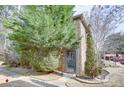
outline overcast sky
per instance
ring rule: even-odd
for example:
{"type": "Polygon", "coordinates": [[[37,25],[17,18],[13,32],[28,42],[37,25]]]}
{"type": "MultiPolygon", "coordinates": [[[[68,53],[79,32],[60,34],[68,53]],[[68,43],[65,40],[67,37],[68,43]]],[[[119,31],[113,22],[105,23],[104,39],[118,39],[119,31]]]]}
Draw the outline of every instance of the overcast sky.
{"type": "MultiPolygon", "coordinates": [[[[83,13],[88,13],[89,14],[93,6],[94,5],[76,5],[74,9],[74,11],[77,11],[73,14],[76,15],[83,13]]],[[[114,30],[117,32],[121,32],[119,31],[124,32],[124,23],[122,23],[122,25],[121,23],[117,29],[114,30]]]]}
{"type": "Polygon", "coordinates": [[[84,5],[86,6],[82,5],[76,5],[74,9],[74,11],[76,11],[75,15],[82,13],[88,12],[89,13],[90,13],[90,9],[91,10],[93,6],[91,5],[84,5]]]}

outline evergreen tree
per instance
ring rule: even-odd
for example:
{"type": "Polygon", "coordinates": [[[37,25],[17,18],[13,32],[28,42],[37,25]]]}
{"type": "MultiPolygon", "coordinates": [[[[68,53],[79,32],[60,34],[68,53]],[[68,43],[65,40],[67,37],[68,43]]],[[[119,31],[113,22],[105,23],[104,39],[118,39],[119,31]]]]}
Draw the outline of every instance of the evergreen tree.
{"type": "Polygon", "coordinates": [[[58,53],[61,48],[71,48],[75,47],[76,43],[74,29],[75,29],[74,26],[72,18],[72,12],[73,6],[23,6],[20,13],[15,17],[13,19],[7,20],[6,20],[4,25],[8,28],[13,30],[13,33],[10,34],[9,37],[14,42],[15,46],[15,48],[20,55],[21,57],[21,64],[25,66],[26,65],[31,65],[33,68],[38,70],[39,71],[52,71],[58,68],[58,53]]]}
{"type": "Polygon", "coordinates": [[[94,43],[92,36],[92,34],[90,30],[88,30],[87,33],[87,47],[86,56],[85,69],[85,75],[89,77],[93,77],[92,78],[98,75],[101,71],[101,69],[97,67],[97,63],[96,65],[97,61],[95,53],[94,45],[93,41],[94,43]]]}

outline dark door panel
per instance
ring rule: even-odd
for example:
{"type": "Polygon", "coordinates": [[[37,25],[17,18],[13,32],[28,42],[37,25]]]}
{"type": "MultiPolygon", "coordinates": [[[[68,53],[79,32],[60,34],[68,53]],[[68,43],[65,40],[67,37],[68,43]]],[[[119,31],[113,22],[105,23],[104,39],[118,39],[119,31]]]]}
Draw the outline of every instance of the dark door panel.
{"type": "Polygon", "coordinates": [[[76,52],[74,51],[70,51],[68,52],[67,53],[67,59],[66,57],[67,61],[66,60],[67,63],[67,72],[71,73],[75,73],[76,71],[76,52]]]}

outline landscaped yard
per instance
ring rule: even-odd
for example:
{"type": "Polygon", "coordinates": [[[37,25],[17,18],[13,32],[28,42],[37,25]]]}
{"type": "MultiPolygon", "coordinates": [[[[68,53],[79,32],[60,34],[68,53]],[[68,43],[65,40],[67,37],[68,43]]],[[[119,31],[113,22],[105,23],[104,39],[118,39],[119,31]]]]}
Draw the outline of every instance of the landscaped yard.
{"type": "Polygon", "coordinates": [[[103,83],[99,84],[89,84],[83,83],[73,80],[67,81],[67,83],[65,83],[69,86],[74,87],[124,87],[124,68],[122,67],[113,68],[109,67],[111,68],[105,68],[110,71],[111,71],[111,74],[108,76],[110,77],[108,82],[103,83]]]}
{"type": "Polygon", "coordinates": [[[89,84],[80,82],[74,79],[69,78],[65,76],[62,76],[58,74],[54,73],[46,74],[39,72],[32,71],[31,69],[23,69],[19,67],[20,68],[11,68],[1,65],[0,66],[0,84],[1,88],[2,86],[4,87],[6,86],[11,87],[13,86],[18,87],[16,86],[20,87],[22,86],[22,87],[26,86],[24,87],[32,87],[30,86],[39,87],[46,87],[50,86],[55,87],[60,86],[67,87],[65,86],[72,87],[116,87],[120,86],[123,87],[124,85],[124,66],[120,64],[116,64],[116,66],[110,66],[110,64],[114,64],[111,62],[110,63],[105,69],[110,72],[109,77],[109,81],[105,82],[106,83],[94,84],[89,84]],[[6,80],[7,79],[10,81],[6,82],[6,80]]]}
{"type": "Polygon", "coordinates": [[[8,6],[8,5],[0,6],[0,68],[0,86],[28,86],[26,87],[34,86],[51,87],[82,86],[124,86],[124,65],[117,62],[112,61],[123,61],[122,59],[124,56],[124,34],[122,31],[118,32],[114,31],[122,24],[124,24],[124,6],[120,5],[121,6],[111,5],[96,5],[91,7],[90,11],[79,13],[79,9],[73,10],[77,7],[73,5],[61,5],[63,6],[58,5],[52,6],[54,5],[29,5],[31,6],[25,5],[13,5],[8,6]]]}

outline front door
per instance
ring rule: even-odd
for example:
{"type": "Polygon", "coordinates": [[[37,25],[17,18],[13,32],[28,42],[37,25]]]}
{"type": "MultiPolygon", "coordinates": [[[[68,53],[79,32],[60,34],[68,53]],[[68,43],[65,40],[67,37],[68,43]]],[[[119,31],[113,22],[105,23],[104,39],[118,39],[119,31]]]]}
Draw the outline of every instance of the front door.
{"type": "Polygon", "coordinates": [[[66,60],[67,64],[67,72],[70,73],[75,73],[76,71],[76,51],[68,51],[67,54],[67,62],[66,60]]]}

